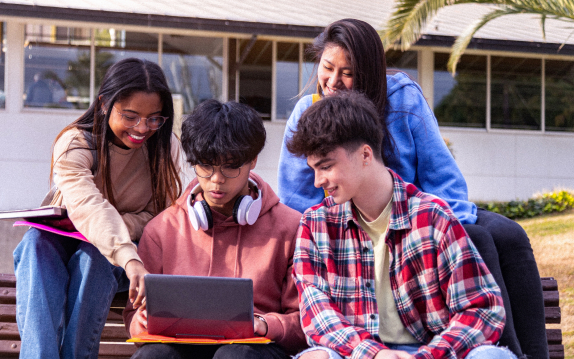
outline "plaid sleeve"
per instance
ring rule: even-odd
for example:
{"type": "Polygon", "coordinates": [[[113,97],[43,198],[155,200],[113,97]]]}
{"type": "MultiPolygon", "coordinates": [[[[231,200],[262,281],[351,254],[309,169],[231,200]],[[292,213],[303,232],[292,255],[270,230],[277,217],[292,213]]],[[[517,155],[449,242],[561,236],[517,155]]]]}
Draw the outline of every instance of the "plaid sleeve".
{"type": "Polygon", "coordinates": [[[359,358],[372,358],[382,349],[387,349],[384,345],[374,340],[370,333],[362,328],[353,326],[351,322],[345,317],[331,298],[331,290],[328,279],[328,270],[327,262],[333,259],[323,259],[316,243],[322,241],[320,247],[329,246],[329,241],[327,233],[313,233],[306,224],[302,223],[299,229],[294,258],[294,267],[293,274],[299,294],[299,302],[302,326],[309,346],[324,346],[332,349],[344,357],[359,358]]]}
{"type": "Polygon", "coordinates": [[[473,244],[469,239],[463,226],[454,218],[443,225],[435,227],[439,243],[437,257],[439,280],[439,284],[447,305],[450,317],[449,325],[440,335],[436,335],[429,344],[421,348],[415,358],[464,358],[471,349],[482,344],[493,344],[498,340],[504,327],[505,319],[505,312],[499,287],[482,260],[473,244]]]}

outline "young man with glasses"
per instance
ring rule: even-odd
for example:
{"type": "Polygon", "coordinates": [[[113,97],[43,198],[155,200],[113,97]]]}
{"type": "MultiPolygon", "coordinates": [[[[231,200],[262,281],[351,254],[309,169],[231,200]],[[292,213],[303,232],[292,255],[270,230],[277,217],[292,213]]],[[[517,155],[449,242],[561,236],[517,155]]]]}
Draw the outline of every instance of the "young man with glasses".
{"type": "MultiPolygon", "coordinates": [[[[149,273],[182,275],[249,278],[253,280],[254,298],[254,335],[267,337],[275,342],[267,345],[243,345],[237,344],[218,346],[163,344],[147,344],[141,347],[132,358],[287,358],[306,346],[303,332],[300,325],[297,292],[291,273],[296,234],[301,214],[280,203],[270,186],[251,170],[255,168],[257,157],[265,144],[266,134],[261,117],[249,106],[233,102],[221,103],[215,100],[208,100],[199,105],[185,120],[182,127],[182,147],[197,176],[177,202],[153,219],[146,227],[139,243],[138,253],[149,273]]],[[[145,308],[133,309],[128,303],[124,315],[125,324],[132,337],[147,329],[145,308]]]]}
{"type": "Polygon", "coordinates": [[[379,116],[373,104],[362,94],[346,92],[325,98],[314,104],[303,114],[287,147],[290,152],[307,158],[307,163],[315,175],[315,186],[323,188],[329,195],[322,203],[308,209],[301,220],[294,260],[294,277],[299,292],[302,325],[311,348],[301,354],[300,359],[383,358],[403,359],[414,358],[517,358],[508,349],[494,346],[504,327],[505,313],[499,288],[463,228],[445,201],[420,191],[414,185],[405,182],[383,163],[381,152],[383,134],[378,122],[379,116]]]}

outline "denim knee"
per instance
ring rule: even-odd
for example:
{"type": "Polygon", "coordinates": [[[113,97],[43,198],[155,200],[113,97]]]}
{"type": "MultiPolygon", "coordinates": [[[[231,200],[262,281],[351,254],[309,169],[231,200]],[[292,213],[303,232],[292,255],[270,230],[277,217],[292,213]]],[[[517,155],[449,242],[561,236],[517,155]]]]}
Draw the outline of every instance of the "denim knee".
{"type": "Polygon", "coordinates": [[[508,348],[491,345],[482,345],[475,348],[470,351],[466,358],[469,359],[517,359],[516,355],[509,350],[508,348]]]}

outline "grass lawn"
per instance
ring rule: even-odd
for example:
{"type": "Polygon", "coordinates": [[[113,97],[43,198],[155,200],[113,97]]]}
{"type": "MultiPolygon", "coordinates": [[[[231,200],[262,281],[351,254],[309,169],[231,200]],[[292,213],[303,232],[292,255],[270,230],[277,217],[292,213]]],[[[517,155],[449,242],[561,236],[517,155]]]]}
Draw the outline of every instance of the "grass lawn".
{"type": "Polygon", "coordinates": [[[574,359],[574,211],[569,211],[564,213],[517,221],[528,233],[538,265],[541,277],[551,276],[557,279],[560,293],[560,304],[562,315],[562,324],[553,325],[554,328],[561,328],[563,332],[563,343],[565,347],[565,358],[574,359]]]}

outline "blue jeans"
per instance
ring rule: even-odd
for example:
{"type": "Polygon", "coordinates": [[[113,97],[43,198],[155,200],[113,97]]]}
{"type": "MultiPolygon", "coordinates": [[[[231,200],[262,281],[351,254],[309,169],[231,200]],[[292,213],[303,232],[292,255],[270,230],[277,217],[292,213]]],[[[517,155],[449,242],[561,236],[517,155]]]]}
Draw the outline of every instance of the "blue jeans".
{"type": "Polygon", "coordinates": [[[97,359],[100,339],[113,297],[118,290],[123,291],[129,289],[129,282],[122,268],[113,266],[92,244],[32,228],[28,230],[14,252],[14,265],[17,282],[17,320],[21,341],[20,358],[92,358],[97,359]]]}
{"type": "MultiPolygon", "coordinates": [[[[499,347],[491,345],[485,345],[474,348],[470,351],[466,357],[466,359],[516,359],[516,355],[506,348],[504,347],[499,347]]],[[[393,350],[401,350],[413,355],[418,351],[420,344],[390,344],[386,343],[385,345],[393,350]]],[[[309,348],[295,356],[295,359],[297,359],[303,354],[310,351],[319,350],[326,351],[329,355],[329,359],[343,359],[343,357],[333,350],[322,346],[318,346],[309,348]]]]}

